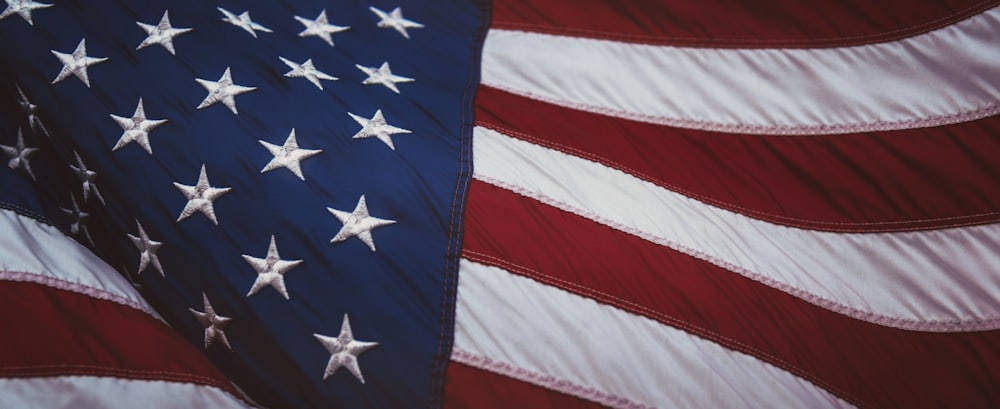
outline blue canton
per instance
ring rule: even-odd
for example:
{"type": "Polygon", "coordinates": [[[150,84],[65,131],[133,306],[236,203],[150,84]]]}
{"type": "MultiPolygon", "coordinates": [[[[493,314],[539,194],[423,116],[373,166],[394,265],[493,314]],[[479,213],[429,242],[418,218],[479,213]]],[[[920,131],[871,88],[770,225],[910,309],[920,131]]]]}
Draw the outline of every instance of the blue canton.
{"type": "Polygon", "coordinates": [[[263,406],[278,408],[337,407],[439,407],[443,377],[450,351],[463,199],[471,173],[472,100],[478,80],[478,54],[488,17],[485,5],[472,0],[339,2],[301,1],[132,1],[38,1],[0,16],[0,197],[0,206],[54,225],[92,249],[133,282],[172,326],[208,355],[244,391],[263,406]]]}

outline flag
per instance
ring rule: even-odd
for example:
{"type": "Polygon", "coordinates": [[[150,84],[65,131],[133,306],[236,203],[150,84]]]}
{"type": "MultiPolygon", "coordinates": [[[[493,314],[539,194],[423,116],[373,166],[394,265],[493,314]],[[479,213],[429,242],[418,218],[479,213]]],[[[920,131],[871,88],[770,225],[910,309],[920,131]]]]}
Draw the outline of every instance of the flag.
{"type": "Polygon", "coordinates": [[[962,0],[911,2],[698,2],[527,1],[349,2],[27,2],[10,0],[0,18],[3,149],[0,272],[6,297],[0,325],[11,330],[0,358],[0,402],[10,407],[134,406],[134,398],[165,407],[932,407],[982,408],[1000,405],[1000,265],[998,100],[1000,10],[996,3],[962,0]]]}

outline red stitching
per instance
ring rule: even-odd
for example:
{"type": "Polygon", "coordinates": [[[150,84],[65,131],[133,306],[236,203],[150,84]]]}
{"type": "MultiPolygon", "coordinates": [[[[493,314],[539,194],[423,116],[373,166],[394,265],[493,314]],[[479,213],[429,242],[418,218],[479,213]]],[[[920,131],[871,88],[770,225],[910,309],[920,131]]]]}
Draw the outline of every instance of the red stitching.
{"type": "Polygon", "coordinates": [[[479,369],[492,372],[528,383],[534,384],[547,389],[599,403],[603,405],[615,408],[640,409],[646,409],[651,407],[631,401],[624,397],[609,393],[599,391],[593,388],[580,385],[564,380],[560,380],[552,376],[545,375],[486,357],[455,349],[452,354],[452,360],[479,369]]]}
{"type": "Polygon", "coordinates": [[[821,379],[817,376],[778,357],[749,345],[715,332],[700,327],[690,322],[603,292],[580,284],[567,281],[511,262],[478,252],[465,250],[463,254],[467,259],[502,268],[516,274],[524,276],[544,284],[559,288],[566,291],[595,299],[625,311],[648,317],[670,326],[676,327],[693,335],[733,347],[749,355],[753,355],[772,363],[776,366],[832,392],[861,407],[867,406],[851,394],[821,379]]]}
{"type": "Polygon", "coordinates": [[[656,45],[725,48],[751,48],[755,46],[766,45],[783,48],[826,48],[854,46],[899,40],[929,32],[968,18],[1000,3],[995,0],[986,0],[949,15],[912,26],[876,33],[852,36],[834,37],[823,39],[750,39],[658,36],[635,34],[627,34],[581,28],[564,28],[531,23],[497,22],[493,24],[493,28],[545,33],[557,35],[580,36],[592,38],[656,45]]]}
{"type": "Polygon", "coordinates": [[[719,200],[675,185],[599,155],[540,138],[496,124],[480,120],[476,124],[485,128],[538,145],[583,158],[626,173],[669,190],[708,204],[735,212],[785,225],[813,230],[848,233],[878,233],[950,228],[984,224],[994,222],[1000,219],[1000,212],[990,212],[959,216],[936,218],[926,218],[901,221],[877,222],[838,222],[806,219],[770,213],[719,200]],[[917,224],[919,223],[930,224],[926,226],[910,226],[858,229],[849,226],[887,226],[917,224]],[[939,224],[935,223],[955,220],[955,223],[939,224]]]}
{"type": "Polygon", "coordinates": [[[695,258],[703,260],[770,287],[780,290],[823,308],[864,321],[881,325],[910,330],[934,332],[973,331],[991,330],[1000,327],[1000,317],[969,320],[923,321],[894,317],[858,309],[823,297],[784,283],[718,258],[669,240],[637,230],[625,225],[608,220],[588,210],[580,209],[538,193],[530,192],[504,182],[477,175],[475,178],[551,206],[582,216],[596,222],[660,245],[695,258]]]}
{"type": "Polygon", "coordinates": [[[574,109],[642,122],[675,127],[720,132],[752,134],[808,136],[802,134],[821,135],[897,130],[924,127],[931,127],[975,120],[1000,113],[1000,104],[993,104],[983,108],[953,114],[933,116],[917,120],[885,121],[858,124],[836,125],[800,125],[796,126],[776,125],[721,124],[704,121],[670,118],[647,114],[636,113],[557,99],[500,85],[483,82],[485,85],[528,98],[556,105],[569,107],[574,109]]]}

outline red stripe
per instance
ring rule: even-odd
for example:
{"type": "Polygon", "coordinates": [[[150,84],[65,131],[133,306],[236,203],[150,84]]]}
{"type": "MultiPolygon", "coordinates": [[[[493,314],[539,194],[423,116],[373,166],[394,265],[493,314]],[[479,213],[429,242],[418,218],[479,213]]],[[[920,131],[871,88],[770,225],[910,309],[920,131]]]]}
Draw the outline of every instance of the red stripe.
{"type": "Polygon", "coordinates": [[[796,136],[741,135],[666,127],[582,112],[532,100],[488,87],[481,87],[477,99],[476,124],[531,142],[603,163],[714,206],[775,223],[819,230],[851,232],[893,231],[949,227],[1000,221],[1000,190],[996,187],[1000,164],[995,158],[1000,146],[995,130],[1000,128],[1000,116],[940,127],[841,135],[796,136]]]}
{"type": "Polygon", "coordinates": [[[509,408],[596,409],[605,407],[596,403],[545,389],[541,387],[487,371],[471,367],[452,361],[447,368],[444,402],[444,409],[504,409],[509,408]]]}
{"type": "Polygon", "coordinates": [[[701,47],[766,47],[770,48],[847,46],[894,40],[940,28],[995,6],[998,1],[964,0],[915,1],[903,0],[824,0],[805,2],[794,0],[746,0],[742,1],[710,0],[696,2],[645,0],[622,1],[614,0],[494,0],[493,5],[493,28],[517,30],[641,43],[701,47]]]}
{"type": "Polygon", "coordinates": [[[996,407],[1000,400],[1000,330],[975,333],[930,333],[909,331],[875,325],[837,314],[715,266],[481,182],[473,182],[468,199],[463,257],[500,268],[648,317],[759,358],[809,380],[848,401],[863,406],[886,407],[996,407]]]}
{"type": "Polygon", "coordinates": [[[216,387],[239,396],[226,379],[203,355],[189,344],[174,330],[145,313],[109,301],[99,300],[80,294],[26,282],[3,282],[0,286],[0,299],[4,300],[4,308],[0,308],[0,327],[6,330],[2,344],[8,353],[0,354],[0,377],[27,377],[75,375],[104,376],[142,380],[157,380],[191,383],[216,387]]]}

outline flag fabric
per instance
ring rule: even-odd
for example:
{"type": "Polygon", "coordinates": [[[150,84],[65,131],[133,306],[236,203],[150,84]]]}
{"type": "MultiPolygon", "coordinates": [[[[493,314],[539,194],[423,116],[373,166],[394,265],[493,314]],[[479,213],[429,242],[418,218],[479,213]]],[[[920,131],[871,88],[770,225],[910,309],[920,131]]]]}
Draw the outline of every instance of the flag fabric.
{"type": "Polygon", "coordinates": [[[0,407],[216,407],[860,407],[996,407],[1000,405],[1000,86],[1000,1],[921,1],[727,2],[608,1],[264,2],[120,1],[44,2],[9,0],[0,17],[0,143],[7,167],[0,167],[0,323],[7,331],[0,360],[0,407]]]}

